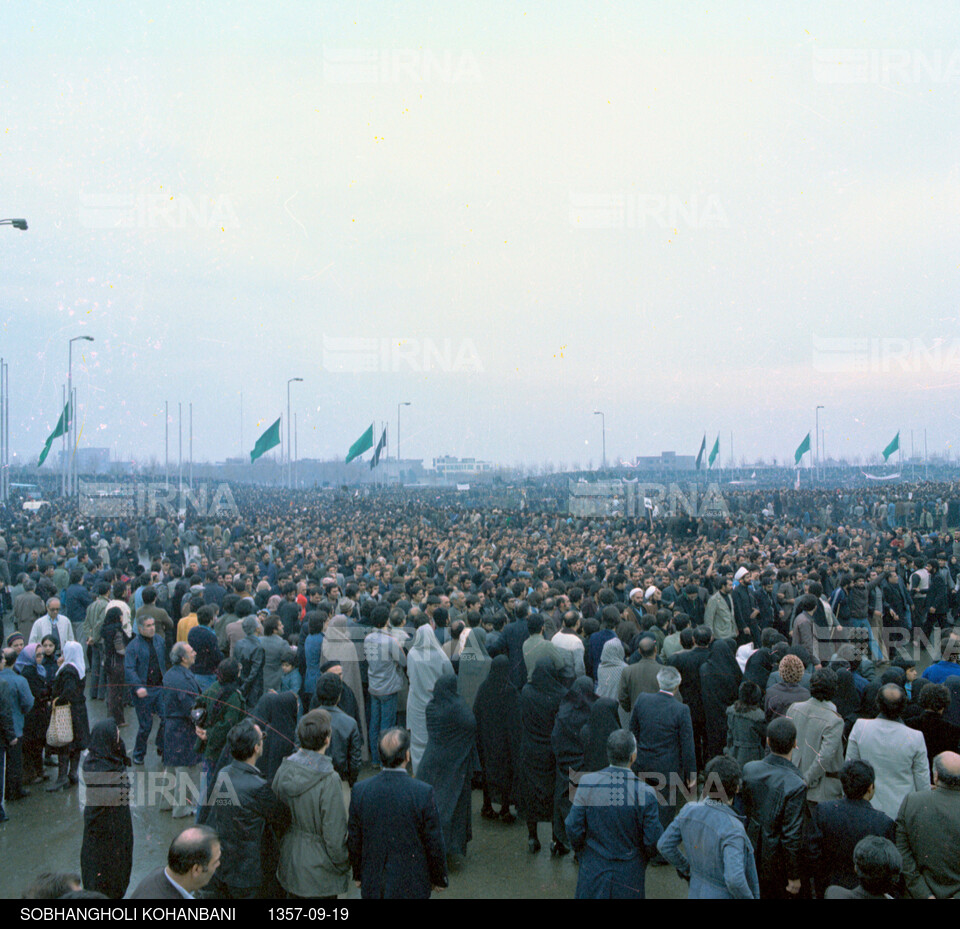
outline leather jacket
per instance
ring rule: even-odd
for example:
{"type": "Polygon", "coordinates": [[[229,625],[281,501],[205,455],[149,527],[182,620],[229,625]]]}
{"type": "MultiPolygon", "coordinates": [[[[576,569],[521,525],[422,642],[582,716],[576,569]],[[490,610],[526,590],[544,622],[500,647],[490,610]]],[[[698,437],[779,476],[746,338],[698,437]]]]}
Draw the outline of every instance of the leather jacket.
{"type": "Polygon", "coordinates": [[[756,851],[758,871],[762,881],[785,881],[800,878],[803,820],[807,788],[798,768],[786,759],[772,754],[761,760],[747,763],[743,768],[743,798],[747,815],[747,832],[756,851]]]}

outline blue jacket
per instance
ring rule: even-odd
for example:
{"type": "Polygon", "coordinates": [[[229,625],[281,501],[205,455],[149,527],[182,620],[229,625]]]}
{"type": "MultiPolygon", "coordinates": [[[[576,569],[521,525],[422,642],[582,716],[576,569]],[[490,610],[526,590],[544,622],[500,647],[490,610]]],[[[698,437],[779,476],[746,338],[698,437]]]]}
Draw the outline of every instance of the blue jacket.
{"type": "Polygon", "coordinates": [[[64,592],[62,607],[64,613],[77,628],[84,622],[87,608],[97,597],[81,584],[73,584],[68,586],[64,592]]]}
{"type": "Polygon", "coordinates": [[[633,708],[629,726],[637,741],[637,759],[634,765],[635,772],[656,772],[666,776],[671,774],[680,775],[685,782],[695,777],[697,769],[692,722],[690,708],[680,703],[671,696],[660,692],[640,694],[633,708]]]}
{"type": "Polygon", "coordinates": [[[643,899],[646,861],[655,855],[657,841],[662,833],[656,794],[628,768],[609,766],[603,770],[586,774],[580,778],[571,809],[565,822],[568,837],[581,858],[576,893],[576,899],[643,899]]]}
{"type": "Polygon", "coordinates": [[[7,681],[10,688],[11,706],[14,729],[16,738],[21,738],[23,733],[24,718],[34,706],[34,698],[27,680],[10,667],[0,671],[0,679],[7,681]]]}
{"type": "Polygon", "coordinates": [[[658,844],[659,851],[682,875],[690,880],[688,899],[759,899],[760,891],[753,847],[748,837],[741,818],[726,804],[710,799],[686,804],[664,833],[658,844]],[[678,848],[682,841],[687,852],[687,857],[678,848]]]}
{"type": "MultiPolygon", "coordinates": [[[[152,640],[146,639],[138,633],[127,647],[124,661],[125,681],[134,691],[142,687],[147,687],[146,682],[149,666],[149,650],[151,640],[159,661],[161,674],[166,671],[166,662],[163,646],[163,636],[155,635],[152,640]]],[[[163,685],[148,688],[148,696],[158,693],[163,685]]]]}

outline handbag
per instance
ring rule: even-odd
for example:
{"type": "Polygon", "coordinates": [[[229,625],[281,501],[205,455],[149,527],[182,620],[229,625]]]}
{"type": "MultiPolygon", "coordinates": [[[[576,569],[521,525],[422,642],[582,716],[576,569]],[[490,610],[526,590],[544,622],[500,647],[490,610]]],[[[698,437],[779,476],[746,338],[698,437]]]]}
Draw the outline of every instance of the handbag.
{"type": "Polygon", "coordinates": [[[74,735],[71,708],[69,703],[58,698],[53,701],[50,721],[46,735],[46,743],[52,748],[62,748],[71,744],[74,740],[74,735]]]}

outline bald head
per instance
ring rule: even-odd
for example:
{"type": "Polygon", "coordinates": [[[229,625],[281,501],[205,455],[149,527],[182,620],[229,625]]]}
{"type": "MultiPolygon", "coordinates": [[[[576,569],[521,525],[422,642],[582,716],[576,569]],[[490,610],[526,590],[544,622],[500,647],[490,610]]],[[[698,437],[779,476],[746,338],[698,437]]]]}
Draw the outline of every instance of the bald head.
{"type": "Polygon", "coordinates": [[[944,752],[934,757],[933,769],[934,783],[939,787],[954,790],[960,790],[960,754],[953,752],[944,752]]]}
{"type": "Polygon", "coordinates": [[[381,737],[379,743],[379,752],[383,768],[396,768],[405,767],[409,759],[410,735],[408,730],[398,727],[387,730],[381,737]]]}

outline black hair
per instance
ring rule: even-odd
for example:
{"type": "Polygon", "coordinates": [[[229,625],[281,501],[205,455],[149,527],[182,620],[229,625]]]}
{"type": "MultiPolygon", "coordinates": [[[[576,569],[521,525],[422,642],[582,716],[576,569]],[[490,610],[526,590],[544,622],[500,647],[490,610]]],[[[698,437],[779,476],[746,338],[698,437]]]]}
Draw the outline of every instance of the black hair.
{"type": "Polygon", "coordinates": [[[780,717],[771,721],[767,728],[767,738],[771,751],[778,755],[786,755],[795,745],[797,734],[796,726],[792,720],[787,717],[780,717]]]}
{"type": "Polygon", "coordinates": [[[849,800],[862,800],[875,781],[875,772],[873,766],[868,762],[861,760],[852,760],[844,763],[840,772],[840,780],[844,795],[849,800]]]}
{"type": "Polygon", "coordinates": [[[245,761],[254,755],[257,746],[262,739],[262,734],[258,734],[253,722],[248,717],[234,726],[228,733],[227,741],[232,758],[239,761],[245,761]]]}

